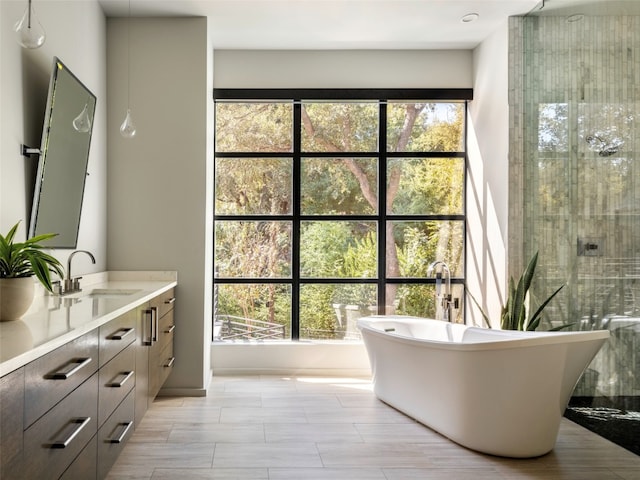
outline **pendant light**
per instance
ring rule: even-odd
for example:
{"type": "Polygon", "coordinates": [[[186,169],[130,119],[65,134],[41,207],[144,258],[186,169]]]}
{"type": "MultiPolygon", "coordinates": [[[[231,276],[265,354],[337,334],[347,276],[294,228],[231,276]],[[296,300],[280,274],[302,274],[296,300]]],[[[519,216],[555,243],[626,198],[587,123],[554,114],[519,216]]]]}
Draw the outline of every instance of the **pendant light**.
{"type": "Polygon", "coordinates": [[[125,118],[120,127],[120,133],[125,138],[132,138],[136,133],[136,128],[132,118],[130,107],[130,34],[131,0],[129,0],[128,5],[127,32],[127,109],[125,118]]]}
{"type": "Polygon", "coordinates": [[[22,47],[30,49],[36,49],[44,44],[46,37],[44,29],[38,20],[32,6],[32,0],[28,0],[28,6],[20,20],[15,23],[14,30],[18,36],[17,41],[22,47]]]}
{"type": "Polygon", "coordinates": [[[72,123],[75,130],[80,133],[86,133],[90,131],[92,126],[91,119],[89,115],[89,105],[87,101],[84,107],[80,114],[76,117],[74,119],[72,123]]]}

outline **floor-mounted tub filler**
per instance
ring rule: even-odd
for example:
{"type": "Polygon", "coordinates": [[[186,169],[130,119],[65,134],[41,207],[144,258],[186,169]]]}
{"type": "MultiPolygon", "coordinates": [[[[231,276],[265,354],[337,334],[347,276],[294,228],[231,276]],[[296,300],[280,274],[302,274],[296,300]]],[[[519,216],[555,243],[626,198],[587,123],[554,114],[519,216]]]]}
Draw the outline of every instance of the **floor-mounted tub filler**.
{"type": "Polygon", "coordinates": [[[525,332],[484,329],[423,318],[399,316],[362,317],[358,322],[369,357],[373,376],[374,392],[381,400],[459,444],[474,450],[495,455],[519,458],[541,456],[553,449],[563,414],[575,386],[581,375],[609,336],[606,330],[578,332],[525,332]]]}

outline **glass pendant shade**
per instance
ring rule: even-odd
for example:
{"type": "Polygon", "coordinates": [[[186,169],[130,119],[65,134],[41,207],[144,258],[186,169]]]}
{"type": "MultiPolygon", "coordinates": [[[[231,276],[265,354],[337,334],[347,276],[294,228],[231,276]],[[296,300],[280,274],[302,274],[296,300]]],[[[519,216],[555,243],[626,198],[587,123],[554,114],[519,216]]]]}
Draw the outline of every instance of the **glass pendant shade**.
{"type": "Polygon", "coordinates": [[[81,133],[88,133],[91,129],[91,120],[88,112],[89,108],[88,104],[86,104],[81,112],[73,121],[73,126],[75,130],[81,133]]]}
{"type": "Polygon", "coordinates": [[[14,29],[18,36],[17,41],[22,47],[30,49],[36,49],[44,44],[46,36],[44,29],[38,20],[33,9],[31,0],[29,0],[27,9],[25,11],[21,19],[15,24],[14,29]]]}
{"type": "Polygon", "coordinates": [[[121,135],[125,138],[132,138],[136,133],[136,128],[133,122],[130,109],[127,109],[126,117],[120,127],[120,131],[121,135]]]}

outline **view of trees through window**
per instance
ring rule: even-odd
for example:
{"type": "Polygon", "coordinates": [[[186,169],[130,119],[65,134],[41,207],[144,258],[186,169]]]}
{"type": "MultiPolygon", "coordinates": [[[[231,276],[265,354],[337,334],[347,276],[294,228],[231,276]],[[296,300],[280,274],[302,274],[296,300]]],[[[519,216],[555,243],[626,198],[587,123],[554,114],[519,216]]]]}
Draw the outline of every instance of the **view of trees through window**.
{"type": "Polygon", "coordinates": [[[217,100],[216,105],[214,284],[214,340],[286,339],[359,340],[356,320],[363,315],[391,313],[431,317],[436,314],[434,279],[427,276],[427,267],[436,259],[445,261],[451,270],[453,295],[460,299],[460,308],[454,311],[454,319],[461,322],[464,266],[465,101],[399,101],[326,99],[252,100],[217,100]]]}

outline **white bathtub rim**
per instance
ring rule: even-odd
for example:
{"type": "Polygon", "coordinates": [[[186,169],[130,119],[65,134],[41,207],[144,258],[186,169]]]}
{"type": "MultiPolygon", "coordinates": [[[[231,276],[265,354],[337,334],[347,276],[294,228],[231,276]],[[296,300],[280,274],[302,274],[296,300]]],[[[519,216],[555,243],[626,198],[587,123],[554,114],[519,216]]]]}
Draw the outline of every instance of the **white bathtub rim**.
{"type": "Polygon", "coordinates": [[[462,351],[470,351],[504,349],[530,347],[544,345],[589,341],[609,338],[610,334],[608,330],[576,331],[519,331],[492,329],[468,326],[461,324],[450,324],[453,328],[497,336],[496,340],[480,341],[448,341],[408,336],[394,332],[386,331],[374,327],[393,323],[418,325],[425,322],[440,322],[442,321],[418,317],[394,315],[377,315],[358,318],[357,325],[360,330],[366,330],[375,336],[383,336],[393,341],[413,345],[428,343],[432,348],[462,351]]]}

